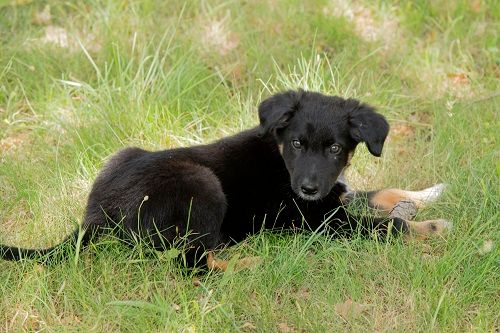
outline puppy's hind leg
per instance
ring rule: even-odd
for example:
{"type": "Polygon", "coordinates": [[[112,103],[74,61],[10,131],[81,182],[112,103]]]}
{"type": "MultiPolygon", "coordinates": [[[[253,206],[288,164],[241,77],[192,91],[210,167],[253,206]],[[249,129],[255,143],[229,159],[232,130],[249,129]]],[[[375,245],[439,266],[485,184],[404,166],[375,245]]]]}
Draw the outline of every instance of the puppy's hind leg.
{"type": "MultiPolygon", "coordinates": [[[[257,256],[251,256],[238,259],[234,260],[234,269],[236,270],[247,269],[252,268],[262,263],[262,258],[257,256]]],[[[215,259],[213,250],[207,253],[207,267],[210,269],[225,271],[228,269],[231,263],[231,260],[219,260],[215,259]]]]}
{"type": "Polygon", "coordinates": [[[446,186],[445,184],[438,184],[420,191],[413,191],[398,189],[386,189],[377,191],[367,192],[366,194],[368,201],[368,205],[373,208],[386,212],[390,212],[396,205],[399,201],[409,200],[414,202],[417,208],[423,208],[428,204],[436,201],[442,194],[446,186]]]}
{"type": "Polygon", "coordinates": [[[142,240],[157,250],[166,250],[173,246],[181,250],[181,262],[188,267],[205,266],[206,251],[214,250],[222,245],[221,228],[224,219],[227,206],[227,201],[218,177],[208,168],[192,162],[168,160],[161,165],[161,169],[157,173],[147,174],[148,178],[140,180],[140,193],[147,194],[147,199],[136,203],[127,213],[123,223],[125,229],[131,235],[138,235],[138,239],[142,240]],[[161,171],[161,176],[155,176],[161,171]]]}

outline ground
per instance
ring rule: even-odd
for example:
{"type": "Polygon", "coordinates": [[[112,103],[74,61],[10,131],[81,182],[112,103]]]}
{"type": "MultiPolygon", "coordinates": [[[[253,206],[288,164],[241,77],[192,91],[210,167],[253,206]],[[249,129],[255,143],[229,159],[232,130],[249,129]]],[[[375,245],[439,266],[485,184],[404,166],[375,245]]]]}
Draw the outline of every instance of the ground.
{"type": "Polygon", "coordinates": [[[444,182],[449,186],[440,201],[418,213],[417,219],[444,218],[454,222],[454,230],[447,237],[428,240],[333,239],[324,235],[308,233],[280,234],[261,233],[219,255],[223,257],[261,256],[263,262],[252,270],[213,272],[200,276],[175,264],[176,249],[152,257],[143,255],[141,247],[132,252],[108,238],[60,265],[46,266],[30,262],[0,262],[0,330],[4,331],[247,332],[453,332],[457,331],[494,332],[500,327],[499,244],[500,153],[498,149],[500,57],[498,39],[500,6],[497,1],[290,1],[44,1],[14,0],[0,3],[0,243],[41,248],[58,242],[79,223],[91,183],[107,157],[126,145],[158,149],[208,142],[257,124],[256,107],[262,98],[280,90],[299,87],[363,100],[373,105],[388,118],[392,129],[381,159],[373,158],[364,147],[357,151],[347,178],[359,189],[395,187],[417,189],[444,182]]]}

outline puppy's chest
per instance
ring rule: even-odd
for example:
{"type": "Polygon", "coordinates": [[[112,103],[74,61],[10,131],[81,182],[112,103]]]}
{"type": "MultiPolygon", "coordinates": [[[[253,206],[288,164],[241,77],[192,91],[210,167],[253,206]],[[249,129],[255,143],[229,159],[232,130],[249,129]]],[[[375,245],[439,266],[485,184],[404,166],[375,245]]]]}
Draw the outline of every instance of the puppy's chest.
{"type": "Polygon", "coordinates": [[[287,200],[282,203],[280,214],[276,216],[276,219],[282,227],[293,229],[298,228],[315,230],[319,227],[326,221],[331,221],[337,218],[341,218],[345,212],[336,198],[332,196],[321,201],[315,202],[309,202],[298,199],[287,200]]]}
{"type": "Polygon", "coordinates": [[[296,197],[291,190],[285,188],[280,191],[273,191],[257,195],[257,193],[247,193],[245,197],[232,198],[228,198],[228,209],[225,218],[223,228],[223,232],[236,239],[245,235],[252,234],[260,230],[264,227],[268,229],[305,229],[315,230],[322,225],[325,220],[330,220],[338,216],[343,213],[338,200],[334,197],[330,197],[320,202],[307,202],[296,197]]]}

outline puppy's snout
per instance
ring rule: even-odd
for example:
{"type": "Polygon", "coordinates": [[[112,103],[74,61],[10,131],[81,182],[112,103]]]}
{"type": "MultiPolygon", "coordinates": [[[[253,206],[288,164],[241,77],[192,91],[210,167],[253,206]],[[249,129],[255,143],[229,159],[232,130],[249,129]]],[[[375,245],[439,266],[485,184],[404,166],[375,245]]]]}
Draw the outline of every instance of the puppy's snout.
{"type": "Polygon", "coordinates": [[[313,195],[317,193],[318,191],[318,186],[310,183],[305,183],[301,185],[301,192],[307,195],[313,195]]]}

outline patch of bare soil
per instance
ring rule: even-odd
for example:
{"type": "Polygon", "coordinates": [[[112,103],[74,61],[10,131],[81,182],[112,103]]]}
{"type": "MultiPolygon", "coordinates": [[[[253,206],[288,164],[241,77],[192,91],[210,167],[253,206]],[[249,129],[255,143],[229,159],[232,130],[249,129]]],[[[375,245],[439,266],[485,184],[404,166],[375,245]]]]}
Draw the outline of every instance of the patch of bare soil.
{"type": "Polygon", "coordinates": [[[434,63],[424,64],[418,68],[418,78],[422,85],[422,90],[426,93],[439,98],[447,96],[453,99],[469,99],[474,97],[481,93],[481,87],[473,86],[471,76],[474,73],[468,73],[459,70],[455,72],[448,71],[446,67],[450,67],[450,63],[438,61],[434,63]]]}
{"type": "Polygon", "coordinates": [[[25,143],[29,141],[29,135],[26,133],[20,132],[22,133],[15,133],[11,135],[7,136],[0,140],[0,155],[6,154],[10,152],[14,151],[22,147],[26,144],[25,143]]]}
{"type": "Polygon", "coordinates": [[[229,17],[227,14],[224,18],[217,20],[210,20],[205,22],[202,26],[203,31],[199,37],[199,41],[206,50],[217,53],[222,56],[228,55],[232,51],[238,47],[240,39],[238,35],[229,29],[229,25],[228,23],[229,17]]]}
{"type": "Polygon", "coordinates": [[[33,19],[34,23],[39,24],[47,24],[51,22],[52,18],[50,5],[46,4],[48,5],[45,5],[44,9],[40,11],[35,13],[33,19]]]}
{"type": "Polygon", "coordinates": [[[87,30],[83,30],[76,34],[71,34],[63,27],[53,25],[49,25],[44,28],[44,36],[37,40],[42,44],[49,44],[60,48],[67,49],[72,52],[78,52],[81,48],[78,41],[80,41],[87,51],[94,52],[98,52],[103,47],[96,34],[87,30]]]}
{"type": "Polygon", "coordinates": [[[470,98],[474,96],[471,87],[471,81],[465,73],[461,72],[459,73],[447,73],[445,77],[443,78],[439,87],[439,92],[442,94],[447,92],[455,97],[462,98],[470,98]]]}
{"type": "Polygon", "coordinates": [[[11,318],[6,322],[4,327],[7,332],[12,331],[12,332],[16,331],[39,332],[46,328],[46,324],[44,320],[42,320],[36,311],[32,309],[24,310],[26,309],[17,308],[11,318]]]}
{"type": "Polygon", "coordinates": [[[89,52],[93,52],[95,53],[101,50],[102,46],[102,42],[96,32],[84,27],[78,31],[74,31],[68,32],[67,28],[52,24],[52,17],[50,5],[46,5],[41,11],[35,13],[33,17],[33,23],[44,26],[43,31],[43,35],[41,38],[29,39],[26,43],[28,47],[35,45],[52,45],[60,48],[67,49],[72,52],[77,52],[81,50],[80,42],[89,52]]]}
{"type": "Polygon", "coordinates": [[[361,315],[369,309],[371,305],[356,302],[349,298],[345,302],[339,303],[335,305],[335,312],[345,320],[348,321],[357,317],[361,315]]]}
{"type": "Polygon", "coordinates": [[[354,25],[354,29],[358,36],[367,41],[373,42],[376,41],[383,41],[386,47],[390,47],[397,38],[399,26],[399,22],[395,14],[387,13],[377,12],[355,1],[341,0],[334,0],[322,10],[327,15],[332,15],[336,17],[344,17],[354,25]]]}

